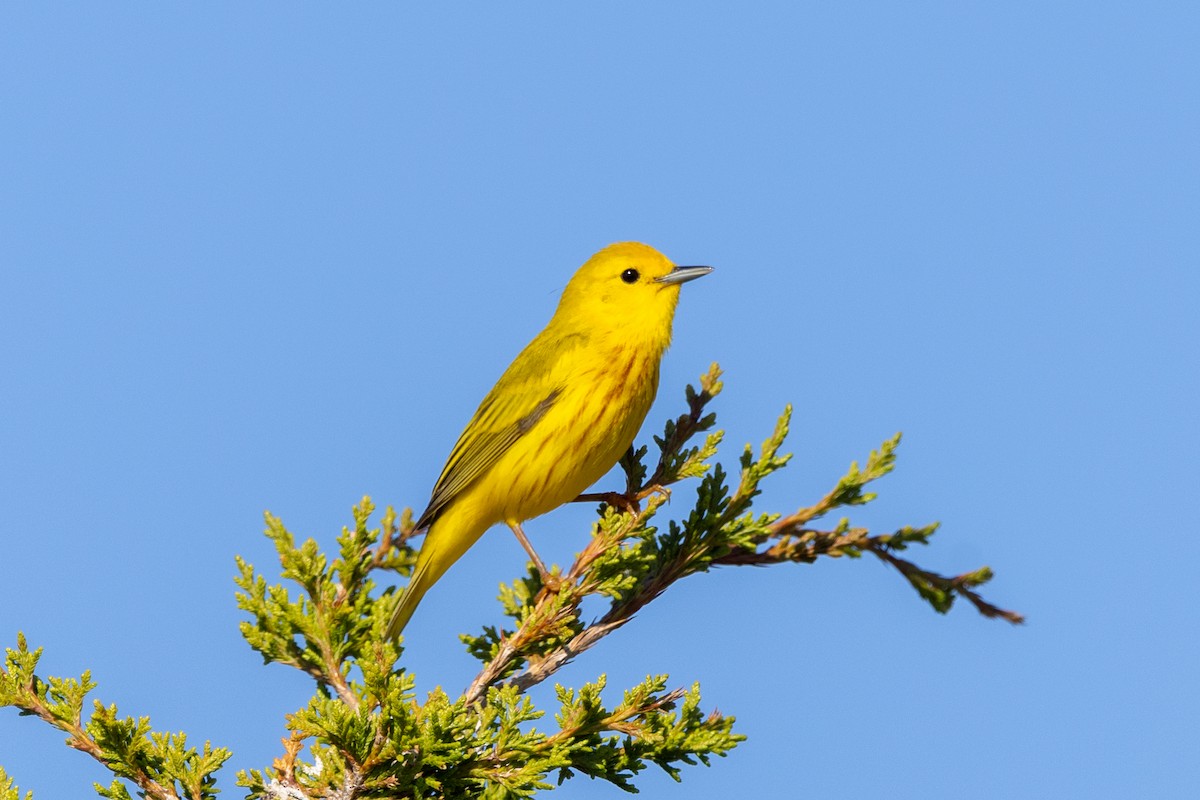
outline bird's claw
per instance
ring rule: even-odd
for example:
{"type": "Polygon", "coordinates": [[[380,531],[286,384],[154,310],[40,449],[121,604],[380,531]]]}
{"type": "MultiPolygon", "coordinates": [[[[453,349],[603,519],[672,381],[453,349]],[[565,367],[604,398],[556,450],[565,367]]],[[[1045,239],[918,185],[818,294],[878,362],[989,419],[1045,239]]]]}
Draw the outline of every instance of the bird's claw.
{"type": "Polygon", "coordinates": [[[575,498],[575,502],[601,502],[626,513],[636,515],[641,513],[641,501],[653,495],[657,495],[663,498],[666,502],[670,502],[671,492],[667,487],[657,484],[645,488],[635,493],[607,492],[582,494],[575,498]]]}
{"type": "Polygon", "coordinates": [[[665,486],[656,484],[645,488],[637,494],[637,501],[643,500],[651,496],[656,495],[662,498],[664,502],[669,503],[671,498],[671,490],[665,486]]]}
{"type": "Polygon", "coordinates": [[[565,577],[559,574],[545,572],[541,572],[539,576],[542,586],[541,592],[552,594],[556,594],[566,582],[565,577]]]}

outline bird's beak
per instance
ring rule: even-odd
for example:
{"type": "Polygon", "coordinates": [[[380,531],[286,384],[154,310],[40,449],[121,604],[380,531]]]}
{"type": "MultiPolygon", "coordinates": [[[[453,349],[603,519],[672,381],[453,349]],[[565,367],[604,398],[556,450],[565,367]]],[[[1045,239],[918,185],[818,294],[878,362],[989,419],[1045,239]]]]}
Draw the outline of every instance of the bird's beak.
{"type": "Polygon", "coordinates": [[[713,271],[713,268],[709,266],[676,266],[671,272],[666,275],[656,279],[656,282],[667,284],[681,284],[703,276],[713,271]]]}

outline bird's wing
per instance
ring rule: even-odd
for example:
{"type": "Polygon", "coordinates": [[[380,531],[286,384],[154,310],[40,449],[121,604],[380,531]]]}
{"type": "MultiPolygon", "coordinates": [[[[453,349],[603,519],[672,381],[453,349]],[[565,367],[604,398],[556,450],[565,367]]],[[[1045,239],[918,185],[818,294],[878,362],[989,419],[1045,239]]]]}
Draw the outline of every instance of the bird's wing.
{"type": "Polygon", "coordinates": [[[582,337],[566,337],[547,342],[538,337],[516,359],[485,398],[454,447],[435,486],[428,506],[417,522],[418,529],[430,524],[442,509],[491,468],[516,441],[533,429],[558,399],[566,385],[567,375],[555,368],[570,351],[583,344],[582,337]]]}

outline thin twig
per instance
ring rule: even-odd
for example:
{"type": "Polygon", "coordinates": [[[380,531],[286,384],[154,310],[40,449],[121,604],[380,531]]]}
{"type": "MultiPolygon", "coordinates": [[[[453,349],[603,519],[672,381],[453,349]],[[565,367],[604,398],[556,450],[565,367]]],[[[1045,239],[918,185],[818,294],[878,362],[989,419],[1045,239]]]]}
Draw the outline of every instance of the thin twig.
{"type": "MultiPolygon", "coordinates": [[[[16,704],[18,708],[35,715],[51,725],[69,733],[68,746],[90,755],[107,768],[112,769],[110,760],[105,757],[101,748],[83,727],[78,716],[71,722],[66,722],[55,716],[51,710],[40,701],[31,681],[25,687],[31,700],[28,704],[16,704]]],[[[154,780],[139,768],[131,778],[148,796],[157,800],[179,800],[178,794],[154,780]]]]}
{"type": "Polygon", "coordinates": [[[986,601],[968,585],[965,574],[949,578],[923,569],[912,563],[893,554],[884,546],[877,546],[873,543],[868,549],[881,560],[891,565],[907,577],[918,577],[948,592],[966,598],[984,617],[1005,619],[1014,625],[1024,624],[1024,616],[1017,612],[1000,608],[986,601]]]}

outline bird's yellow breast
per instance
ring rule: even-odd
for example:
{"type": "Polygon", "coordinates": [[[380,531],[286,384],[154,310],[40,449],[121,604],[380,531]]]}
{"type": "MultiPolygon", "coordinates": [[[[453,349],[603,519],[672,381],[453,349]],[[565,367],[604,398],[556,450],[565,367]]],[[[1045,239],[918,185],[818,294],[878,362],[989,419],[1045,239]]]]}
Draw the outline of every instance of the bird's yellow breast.
{"type": "Polygon", "coordinates": [[[508,450],[491,471],[502,480],[481,481],[474,489],[478,493],[479,511],[492,522],[518,522],[538,516],[574,499],[605,474],[632,443],[653,402],[658,385],[660,353],[639,348],[616,346],[579,350],[566,368],[561,393],[540,421],[508,450]]]}

